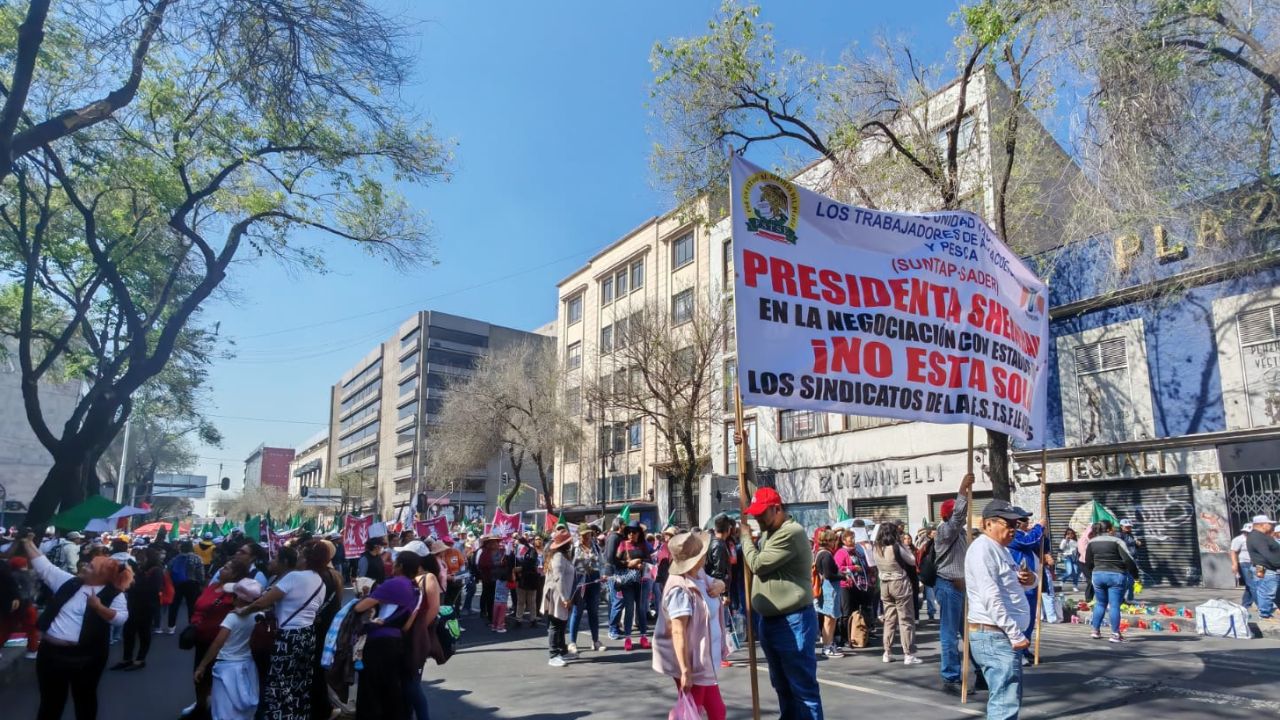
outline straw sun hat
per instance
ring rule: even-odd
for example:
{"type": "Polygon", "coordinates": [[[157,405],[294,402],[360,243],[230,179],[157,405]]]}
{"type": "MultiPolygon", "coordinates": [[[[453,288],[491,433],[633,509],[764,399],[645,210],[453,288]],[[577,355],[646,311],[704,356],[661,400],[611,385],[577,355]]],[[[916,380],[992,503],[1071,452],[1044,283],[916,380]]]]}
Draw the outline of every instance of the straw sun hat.
{"type": "Polygon", "coordinates": [[[668,546],[672,558],[669,573],[682,575],[692,570],[707,553],[710,545],[708,534],[696,528],[688,532],[678,534],[669,541],[668,546]]]}

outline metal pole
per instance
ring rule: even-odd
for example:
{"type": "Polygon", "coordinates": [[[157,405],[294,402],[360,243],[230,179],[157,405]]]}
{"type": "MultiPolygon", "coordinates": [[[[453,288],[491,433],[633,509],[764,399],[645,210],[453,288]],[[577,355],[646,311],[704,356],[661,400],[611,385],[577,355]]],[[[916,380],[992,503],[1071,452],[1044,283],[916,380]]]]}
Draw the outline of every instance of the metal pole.
{"type": "MultiPolygon", "coordinates": [[[[967,614],[967,590],[963,607],[962,679],[961,686],[961,704],[968,702],[970,654],[969,643],[969,626],[967,614]]],[[[969,539],[967,535],[971,532],[973,509],[972,484],[966,492],[966,522],[963,531],[966,535],[964,539],[967,545],[969,539]]],[[[974,440],[974,428],[971,422],[968,427],[967,473],[972,475],[974,466],[973,456],[974,440]]]]}
{"type": "Polygon", "coordinates": [[[125,478],[129,448],[129,440],[131,425],[131,417],[126,419],[123,440],[121,457],[118,472],[117,484],[115,496],[115,502],[119,504],[123,504],[125,478]]]}
{"type": "Polygon", "coordinates": [[[1036,612],[1042,616],[1034,619],[1036,626],[1034,649],[1034,665],[1039,666],[1041,657],[1040,650],[1044,622],[1043,617],[1043,608],[1045,565],[1045,551],[1046,537],[1048,533],[1047,510],[1047,451],[1042,448],[1040,473],[1041,497],[1040,520],[1044,523],[1040,545],[1039,560],[1037,567],[1037,593],[1036,612]]]}
{"type": "MultiPolygon", "coordinates": [[[[746,624],[753,720],[760,720],[760,709],[757,673],[757,662],[751,601],[752,573],[749,566],[744,561],[745,603],[745,626],[746,624]]],[[[749,442],[744,429],[743,413],[741,399],[740,387],[735,381],[735,434],[741,437],[743,441],[738,450],[738,474],[741,516],[740,522],[745,520],[749,494],[746,479],[746,468],[749,456],[749,442]]],[[[752,542],[749,534],[742,542],[752,542]]]]}

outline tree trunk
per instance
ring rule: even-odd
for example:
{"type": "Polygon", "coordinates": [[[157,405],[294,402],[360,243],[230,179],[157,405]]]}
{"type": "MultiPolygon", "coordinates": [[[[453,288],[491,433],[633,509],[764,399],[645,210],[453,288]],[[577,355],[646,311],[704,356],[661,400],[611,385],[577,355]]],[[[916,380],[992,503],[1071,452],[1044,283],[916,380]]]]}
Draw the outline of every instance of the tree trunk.
{"type": "Polygon", "coordinates": [[[87,461],[84,453],[72,448],[59,453],[32,501],[26,517],[26,524],[37,530],[37,535],[47,525],[50,518],[61,510],[68,509],[84,501],[86,497],[86,489],[91,483],[91,478],[97,478],[92,468],[96,460],[87,461]]]}
{"type": "Polygon", "coordinates": [[[987,429],[989,473],[995,499],[1010,500],[1011,494],[1011,488],[1009,468],[1009,438],[1007,434],[987,429]]]}
{"type": "MultiPolygon", "coordinates": [[[[684,522],[689,528],[697,527],[699,523],[698,516],[698,499],[695,492],[697,477],[696,474],[676,478],[676,490],[678,497],[673,503],[673,508],[682,511],[683,517],[677,519],[684,522]]],[[[659,518],[659,526],[664,524],[666,518],[659,518]]]]}

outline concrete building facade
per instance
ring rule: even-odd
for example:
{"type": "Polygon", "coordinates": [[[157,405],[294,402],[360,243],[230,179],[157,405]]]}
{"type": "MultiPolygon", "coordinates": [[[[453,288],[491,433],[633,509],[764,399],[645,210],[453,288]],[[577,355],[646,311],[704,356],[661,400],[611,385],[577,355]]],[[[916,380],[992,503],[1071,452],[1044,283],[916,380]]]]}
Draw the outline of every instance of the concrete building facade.
{"type": "MultiPolygon", "coordinates": [[[[477,361],[488,354],[526,342],[554,343],[551,337],[436,311],[422,311],[405,321],[390,338],[369,352],[332,386],[326,477],[347,473],[359,474],[359,495],[350,505],[389,520],[409,517],[417,493],[425,493],[433,511],[454,519],[491,518],[510,468],[500,454],[464,477],[423,482],[423,470],[431,442],[431,431],[452,382],[470,377],[477,361]]],[[[532,508],[533,496],[526,493],[515,501],[512,510],[532,508]]],[[[531,469],[525,466],[521,478],[530,482],[531,469]]]]}
{"type": "Polygon", "coordinates": [[[290,485],[290,467],[295,455],[295,449],[270,447],[264,444],[254,449],[245,461],[244,487],[267,486],[277,488],[288,493],[290,485]]]}
{"type": "Polygon", "coordinates": [[[328,458],[329,432],[325,430],[315,434],[303,442],[295,451],[295,455],[290,465],[289,476],[289,493],[291,497],[298,497],[302,487],[313,488],[322,488],[327,486],[329,465],[328,458]]]}
{"type": "MultiPolygon", "coordinates": [[[[39,441],[27,421],[21,389],[21,374],[16,357],[16,341],[6,341],[7,351],[0,358],[0,486],[4,488],[0,502],[0,508],[5,526],[20,524],[33,498],[52,466],[52,459],[47,450],[39,441]]],[[[57,432],[71,415],[80,397],[81,385],[78,381],[64,382],[50,382],[43,379],[39,385],[42,412],[49,426],[57,432]]]]}

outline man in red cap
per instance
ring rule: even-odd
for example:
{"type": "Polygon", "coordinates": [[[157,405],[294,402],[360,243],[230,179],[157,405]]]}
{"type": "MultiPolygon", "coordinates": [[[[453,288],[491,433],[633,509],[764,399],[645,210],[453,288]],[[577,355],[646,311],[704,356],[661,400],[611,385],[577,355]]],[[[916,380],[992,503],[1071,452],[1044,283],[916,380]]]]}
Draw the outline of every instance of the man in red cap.
{"type": "Polygon", "coordinates": [[[751,587],[751,608],[760,616],[758,637],[768,662],[770,680],[778,697],[782,720],[822,720],[823,714],[817,677],[816,645],[818,630],[811,586],[812,551],[804,527],[787,514],[780,496],[774,488],[760,487],[744,514],[756,518],[761,530],[758,542],[750,542],[750,528],[743,517],[743,558],[754,577],[751,587]]]}
{"type": "Polygon", "coordinates": [[[941,520],[934,543],[937,573],[935,593],[939,606],[941,655],[940,672],[944,690],[956,694],[960,693],[962,655],[961,646],[964,618],[965,590],[965,556],[968,544],[967,511],[967,495],[974,482],[973,474],[965,474],[955,499],[945,501],[940,510],[941,520]]]}

